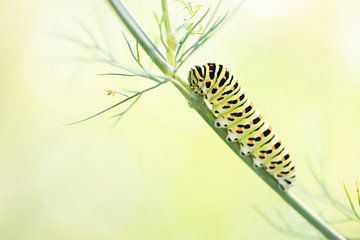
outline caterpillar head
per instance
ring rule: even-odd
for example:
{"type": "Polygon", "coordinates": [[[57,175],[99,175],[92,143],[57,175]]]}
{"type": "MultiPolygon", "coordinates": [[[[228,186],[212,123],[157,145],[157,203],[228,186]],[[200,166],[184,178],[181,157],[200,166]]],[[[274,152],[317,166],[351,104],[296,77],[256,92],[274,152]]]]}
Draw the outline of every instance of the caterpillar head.
{"type": "Polygon", "coordinates": [[[190,86],[194,92],[195,93],[200,95],[204,95],[204,93],[201,87],[202,84],[203,86],[204,78],[202,75],[202,67],[201,67],[197,65],[190,69],[188,77],[188,81],[190,86]]]}

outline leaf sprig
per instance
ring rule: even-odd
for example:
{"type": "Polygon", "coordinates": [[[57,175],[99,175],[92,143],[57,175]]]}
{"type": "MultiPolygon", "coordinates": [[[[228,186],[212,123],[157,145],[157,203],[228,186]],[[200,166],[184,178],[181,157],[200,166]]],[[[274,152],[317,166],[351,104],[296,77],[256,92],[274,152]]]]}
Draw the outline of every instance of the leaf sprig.
{"type": "MultiPolygon", "coordinates": [[[[136,64],[137,68],[132,67],[118,60],[111,52],[108,46],[103,46],[87,26],[79,20],[76,20],[77,25],[85,37],[85,39],[73,34],[64,34],[60,36],[65,40],[77,45],[88,54],[84,57],[68,57],[70,60],[83,62],[85,65],[94,63],[108,65],[120,70],[112,72],[99,73],[98,76],[108,76],[130,78],[136,77],[145,78],[155,83],[155,85],[139,91],[122,89],[112,90],[108,90],[108,95],[119,96],[124,99],[90,116],[77,121],[65,124],[70,125],[77,124],[89,120],[129,102],[131,103],[122,111],[111,117],[116,118],[115,124],[138,102],[142,95],[170,81],[175,73],[198,48],[203,45],[228,18],[231,15],[228,12],[221,16],[217,16],[217,11],[221,3],[221,0],[218,3],[213,12],[209,7],[200,15],[202,9],[202,5],[194,5],[187,1],[183,0],[175,0],[182,5],[187,14],[187,16],[181,24],[176,27],[174,31],[171,30],[169,16],[163,13],[168,11],[165,8],[160,16],[154,13],[155,18],[159,29],[159,39],[166,52],[167,59],[174,67],[172,75],[161,75],[153,73],[143,64],[139,44],[136,40],[134,47],[124,33],[122,33],[125,43],[133,60],[136,64]]],[[[102,33],[105,32],[100,23],[99,25],[102,33]]],[[[104,43],[110,43],[105,39],[104,43]]],[[[167,8],[167,5],[163,6],[167,8]]]]}
{"type": "Polygon", "coordinates": [[[185,30],[189,32],[191,31],[191,34],[201,34],[202,32],[202,28],[203,28],[201,24],[198,24],[198,26],[194,27],[195,22],[194,19],[197,15],[200,10],[201,10],[202,6],[203,5],[196,5],[194,6],[191,2],[183,0],[175,0],[175,1],[180,3],[187,12],[188,16],[184,19],[183,23],[180,24],[176,29],[176,31],[181,31],[184,27],[185,29],[185,30]]]}
{"type": "Polygon", "coordinates": [[[138,68],[133,68],[116,60],[115,56],[112,55],[108,49],[104,48],[87,27],[81,21],[76,20],[81,31],[82,30],[86,37],[82,39],[72,34],[66,34],[60,35],[60,37],[82,48],[88,52],[88,56],[84,57],[67,57],[71,60],[76,61],[81,61],[86,64],[95,63],[102,64],[114,67],[123,71],[119,72],[109,72],[96,74],[100,76],[135,77],[139,77],[149,79],[157,84],[139,91],[135,90],[127,90],[123,89],[113,90],[108,90],[106,95],[118,95],[125,98],[113,105],[90,116],[74,122],[63,124],[66,125],[72,125],[84,122],[100,115],[124,104],[130,101],[130,104],[122,111],[112,116],[112,118],[116,118],[115,123],[116,125],[123,115],[124,115],[136,104],[143,94],[163,85],[170,80],[170,77],[163,75],[152,73],[144,66],[141,60],[140,48],[137,41],[134,48],[124,33],[122,33],[126,44],[132,57],[134,62],[138,65],[138,68]]]}
{"type": "Polygon", "coordinates": [[[355,217],[360,221],[360,211],[359,213],[360,205],[360,194],[359,181],[357,180],[355,184],[356,192],[355,196],[356,200],[356,202],[353,202],[352,198],[346,185],[345,186],[345,182],[343,185],[344,191],[346,195],[348,201],[352,211],[355,217]]]}

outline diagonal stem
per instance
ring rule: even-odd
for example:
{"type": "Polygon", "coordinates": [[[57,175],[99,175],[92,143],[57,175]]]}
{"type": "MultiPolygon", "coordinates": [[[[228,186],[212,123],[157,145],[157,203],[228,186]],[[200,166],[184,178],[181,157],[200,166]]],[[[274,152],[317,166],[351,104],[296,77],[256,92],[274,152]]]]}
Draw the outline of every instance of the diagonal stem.
{"type": "Polygon", "coordinates": [[[112,6],[118,12],[119,12],[123,13],[118,15],[123,22],[131,33],[133,34],[133,36],[140,34],[143,37],[138,39],[137,40],[144,50],[147,53],[151,52],[152,54],[148,56],[153,60],[162,72],[166,73],[166,75],[169,75],[169,73],[172,73],[172,69],[160,52],[157,48],[147,36],[142,29],[133,18],[124,6],[120,1],[115,1],[109,0],[109,1],[112,6]]]}
{"type": "Polygon", "coordinates": [[[166,48],[167,62],[172,66],[176,65],[175,64],[175,52],[177,47],[176,46],[176,41],[173,33],[171,29],[170,19],[169,17],[168,11],[167,0],[161,0],[162,11],[163,13],[163,17],[166,33],[166,48]]]}
{"type": "MultiPolygon", "coordinates": [[[[226,130],[224,129],[215,128],[213,124],[215,120],[215,117],[203,101],[191,92],[189,88],[179,76],[174,75],[173,69],[148,37],[134,19],[124,6],[119,0],[108,0],[117,14],[134,37],[153,61],[163,73],[174,78],[173,82],[189,103],[201,116],[206,122],[216,133],[239,157],[247,165],[273,190],[296,211],[327,238],[333,240],[345,240],[346,238],[341,235],[331,226],[325,222],[312,210],[308,207],[293,193],[280,190],[275,179],[268,174],[264,169],[260,169],[254,168],[250,157],[245,157],[240,154],[240,149],[239,144],[226,142],[226,130]]],[[[164,14],[169,14],[165,12],[164,14]]]]}

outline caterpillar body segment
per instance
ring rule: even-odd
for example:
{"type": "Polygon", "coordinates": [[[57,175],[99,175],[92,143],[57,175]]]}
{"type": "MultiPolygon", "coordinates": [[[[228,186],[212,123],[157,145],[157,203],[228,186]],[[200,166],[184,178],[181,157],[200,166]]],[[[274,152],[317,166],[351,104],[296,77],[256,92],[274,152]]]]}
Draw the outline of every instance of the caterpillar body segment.
{"type": "Polygon", "coordinates": [[[270,173],[275,173],[280,172],[277,170],[283,170],[288,167],[288,164],[292,162],[290,159],[290,155],[287,149],[284,148],[279,151],[279,152],[275,154],[275,156],[270,159],[271,160],[265,162],[265,169],[270,173]]]}
{"type": "Polygon", "coordinates": [[[222,128],[227,128],[227,140],[230,142],[239,142],[241,154],[246,155],[251,155],[255,167],[262,167],[277,180],[281,189],[286,190],[293,186],[296,178],[294,162],[290,158],[290,154],[280,139],[274,132],[270,125],[265,121],[260,113],[254,106],[241,87],[237,79],[229,72],[227,68],[220,64],[210,63],[200,66],[195,66],[191,68],[188,79],[190,86],[195,93],[200,95],[209,102],[213,113],[217,117],[214,123],[215,127],[222,128]]]}
{"type": "Polygon", "coordinates": [[[240,141],[241,150],[241,154],[246,155],[252,154],[255,150],[259,148],[264,144],[266,143],[266,141],[273,137],[273,133],[271,128],[269,124],[265,121],[263,124],[248,135],[243,137],[240,141]]]}
{"type": "Polygon", "coordinates": [[[236,99],[231,99],[229,100],[223,105],[222,110],[215,110],[216,113],[217,111],[217,119],[214,123],[216,127],[220,128],[224,128],[237,123],[243,119],[253,114],[254,110],[255,110],[252,103],[246,99],[242,101],[239,101],[240,98],[236,99]]]}
{"type": "Polygon", "coordinates": [[[210,102],[213,106],[213,110],[214,114],[223,114],[228,112],[246,103],[248,100],[245,96],[244,92],[240,88],[236,88],[232,87],[229,91],[233,91],[232,94],[223,94],[216,98],[217,99],[212,99],[212,102],[210,102]]]}
{"type": "Polygon", "coordinates": [[[241,138],[241,137],[250,133],[260,126],[262,122],[262,117],[259,111],[255,110],[252,114],[242,119],[244,120],[239,122],[237,121],[233,124],[230,125],[227,129],[228,129],[227,140],[230,142],[238,142],[241,138]]]}
{"type": "MultiPolygon", "coordinates": [[[[252,153],[253,157],[254,165],[258,167],[267,167],[269,166],[265,164],[271,163],[272,160],[273,161],[274,156],[281,153],[284,149],[284,148],[281,143],[281,141],[275,134],[274,136],[259,148],[257,149],[252,153]]],[[[273,164],[276,165],[276,163],[272,163],[273,164]]]]}

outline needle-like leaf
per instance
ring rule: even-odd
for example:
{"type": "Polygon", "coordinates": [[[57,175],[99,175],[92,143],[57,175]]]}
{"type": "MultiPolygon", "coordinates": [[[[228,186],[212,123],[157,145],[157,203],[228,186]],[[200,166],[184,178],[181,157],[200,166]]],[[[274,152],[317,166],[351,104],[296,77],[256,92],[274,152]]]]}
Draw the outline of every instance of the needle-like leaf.
{"type": "Polygon", "coordinates": [[[345,184],[343,184],[344,191],[346,195],[347,199],[352,210],[354,215],[360,220],[360,215],[358,213],[352,200],[348,190],[345,184]]]}
{"type": "Polygon", "coordinates": [[[73,122],[64,124],[65,125],[72,125],[84,122],[98,116],[115,108],[126,102],[143,94],[160,86],[166,82],[163,82],[148,88],[139,92],[138,92],[131,96],[105,109],[98,112],[97,113],[85,118],[78,121],[73,122]]]}

